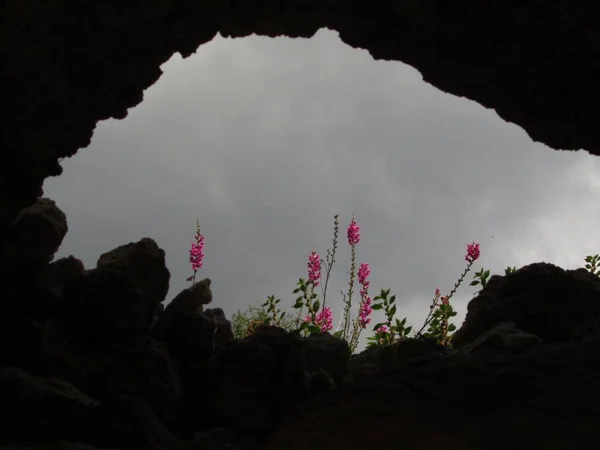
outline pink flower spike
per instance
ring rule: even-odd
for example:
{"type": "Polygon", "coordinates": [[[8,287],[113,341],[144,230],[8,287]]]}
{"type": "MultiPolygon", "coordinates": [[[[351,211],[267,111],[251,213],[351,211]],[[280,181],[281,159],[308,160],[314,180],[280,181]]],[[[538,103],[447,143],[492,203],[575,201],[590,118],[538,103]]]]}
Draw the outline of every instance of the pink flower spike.
{"type": "Polygon", "coordinates": [[[439,297],[441,294],[439,287],[437,287],[435,291],[435,297],[438,298],[439,298],[439,297]]]}
{"type": "Polygon", "coordinates": [[[333,328],[333,317],[332,312],[329,306],[326,306],[323,310],[316,315],[315,320],[315,324],[320,327],[322,332],[328,331],[333,328]]]}
{"type": "Polygon", "coordinates": [[[370,324],[371,319],[369,317],[373,310],[371,306],[372,302],[370,297],[366,296],[366,297],[360,306],[359,317],[359,323],[362,328],[366,328],[366,325],[370,324]]]}
{"type": "Polygon", "coordinates": [[[479,244],[474,242],[472,244],[468,244],[467,247],[467,253],[465,257],[465,260],[470,263],[474,262],[475,261],[479,258],[480,255],[480,251],[479,244]]]}
{"type": "Polygon", "coordinates": [[[312,282],[315,287],[318,286],[321,275],[321,259],[317,252],[316,254],[314,248],[309,256],[308,264],[308,278],[310,282],[312,282]]]}
{"type": "Polygon", "coordinates": [[[358,271],[358,278],[359,284],[364,285],[369,282],[365,279],[367,279],[370,274],[370,269],[369,264],[365,263],[361,263],[360,267],[358,271]]]}
{"type": "Polygon", "coordinates": [[[196,271],[203,267],[203,261],[204,255],[203,251],[204,245],[204,236],[200,235],[197,240],[197,243],[192,243],[191,245],[189,261],[190,261],[193,270],[196,271]]]}
{"type": "Polygon", "coordinates": [[[347,232],[347,234],[349,245],[353,246],[358,244],[360,240],[360,228],[355,221],[354,217],[353,217],[351,222],[348,227],[347,232]]]}

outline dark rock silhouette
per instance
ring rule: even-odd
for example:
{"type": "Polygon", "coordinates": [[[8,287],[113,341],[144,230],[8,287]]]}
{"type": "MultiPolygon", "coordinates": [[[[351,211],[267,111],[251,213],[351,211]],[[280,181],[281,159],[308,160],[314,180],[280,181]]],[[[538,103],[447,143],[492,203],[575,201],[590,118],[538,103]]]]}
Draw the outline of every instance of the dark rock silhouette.
{"type": "Polygon", "coordinates": [[[456,333],[452,341],[454,347],[459,347],[472,341],[498,323],[508,321],[514,322],[522,331],[538,336],[546,343],[569,341],[578,326],[584,323],[600,319],[600,278],[583,269],[565,270],[551,264],[538,263],[526,266],[519,270],[503,277],[497,276],[491,277],[488,283],[469,304],[465,323],[456,333]]]}
{"type": "Polygon", "coordinates": [[[254,34],[273,37],[282,36],[309,38],[324,27],[338,32],[343,43],[368,51],[375,60],[399,60],[417,69],[425,81],[450,94],[466,97],[496,111],[502,119],[519,125],[534,139],[557,149],[584,150],[600,154],[600,113],[598,109],[600,68],[595,62],[600,51],[600,38],[596,21],[600,8],[595,2],[580,3],[561,0],[538,2],[457,0],[453,1],[411,0],[373,3],[369,0],[312,2],[264,0],[199,2],[158,0],[142,7],[136,2],[113,2],[108,6],[87,2],[74,5],[67,1],[6,0],[0,3],[0,53],[2,60],[0,131],[0,241],[5,229],[18,212],[41,196],[44,178],[62,174],[60,160],[89,145],[96,123],[109,118],[121,119],[143,99],[143,91],[157,81],[162,73],[160,68],[176,51],[186,58],[219,33],[225,37],[244,37],[254,34]]]}
{"type": "Polygon", "coordinates": [[[178,51],[186,58],[216,35],[243,37],[254,33],[269,36],[311,37],[321,27],[337,30],[346,44],[368,50],[375,59],[400,60],[420,70],[424,80],[447,92],[473,99],[526,130],[533,139],[559,149],[584,149],[600,155],[600,117],[598,4],[564,1],[405,1],[223,2],[156,1],[142,7],[136,2],[87,2],[8,0],[0,3],[0,112],[0,415],[0,450],[320,450],[353,449],[562,450],[586,447],[597,440],[597,422],[600,415],[600,285],[597,276],[582,270],[567,270],[545,263],[528,265],[505,277],[495,276],[470,303],[467,316],[449,349],[423,339],[411,339],[351,356],[345,343],[326,334],[305,338],[275,327],[259,326],[245,340],[234,339],[230,324],[221,308],[174,311],[164,307],[170,277],[162,249],[149,237],[102,254],[95,268],[87,269],[74,255],[51,262],[68,230],[66,216],[51,199],[42,198],[45,177],[61,175],[60,161],[88,145],[97,121],[124,117],[162,73],[159,67],[178,51]]]}
{"type": "Polygon", "coordinates": [[[565,270],[547,263],[530,264],[507,276],[494,276],[470,303],[465,321],[455,336],[453,349],[420,337],[350,355],[347,343],[325,332],[305,338],[273,326],[260,325],[246,339],[234,339],[230,323],[220,307],[177,312],[171,316],[167,333],[153,333],[162,317],[162,301],[169,278],[162,251],[152,239],[146,238],[103,254],[96,268],[86,270],[78,259],[69,256],[50,263],[46,258],[19,257],[20,263],[3,275],[0,307],[0,408],[5,418],[0,426],[0,449],[132,449],[357,449],[372,448],[395,449],[576,449],[595,439],[600,400],[597,374],[600,370],[600,278],[584,270],[565,270]]]}

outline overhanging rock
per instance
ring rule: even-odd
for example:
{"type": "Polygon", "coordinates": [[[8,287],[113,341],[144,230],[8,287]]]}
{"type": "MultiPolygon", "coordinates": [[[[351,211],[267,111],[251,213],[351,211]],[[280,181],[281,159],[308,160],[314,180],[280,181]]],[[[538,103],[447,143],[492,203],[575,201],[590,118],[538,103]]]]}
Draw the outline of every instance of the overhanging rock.
{"type": "Polygon", "coordinates": [[[420,70],[425,81],[450,94],[466,97],[495,110],[503,119],[523,127],[532,139],[556,149],[585,150],[600,155],[600,91],[597,85],[600,78],[600,34],[597,22],[600,6],[592,1],[584,4],[562,0],[529,1],[515,0],[391,0],[374,2],[370,0],[173,0],[92,2],[61,0],[42,2],[31,0],[6,0],[0,4],[0,98],[2,103],[0,143],[0,228],[40,194],[44,178],[61,174],[60,158],[72,156],[81,148],[89,145],[96,122],[110,118],[124,119],[128,109],[142,102],[144,91],[161,76],[160,66],[177,51],[186,57],[217,34],[240,38],[252,34],[309,38],[323,26],[338,31],[342,40],[350,46],[367,49],[375,59],[399,60],[420,70]]]}

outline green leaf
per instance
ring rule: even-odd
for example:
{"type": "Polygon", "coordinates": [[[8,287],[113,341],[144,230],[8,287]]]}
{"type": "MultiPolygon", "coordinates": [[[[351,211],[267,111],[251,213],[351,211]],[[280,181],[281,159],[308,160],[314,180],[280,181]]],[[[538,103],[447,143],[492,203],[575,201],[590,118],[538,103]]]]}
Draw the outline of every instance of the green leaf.
{"type": "Polygon", "coordinates": [[[386,323],[378,323],[374,325],[372,331],[374,331],[378,329],[380,327],[386,323]]]}
{"type": "Polygon", "coordinates": [[[320,304],[319,300],[316,300],[313,305],[312,310],[315,313],[319,311],[320,304]]]}
{"type": "Polygon", "coordinates": [[[317,297],[317,294],[316,293],[312,293],[310,297],[311,300],[317,297]]]}
{"type": "Polygon", "coordinates": [[[481,281],[476,280],[475,280],[471,282],[470,285],[471,286],[475,286],[481,283],[479,282],[481,281]]]}
{"type": "Polygon", "coordinates": [[[455,330],[456,330],[456,326],[454,324],[450,324],[448,327],[448,331],[451,332],[455,330]]]}
{"type": "Polygon", "coordinates": [[[392,303],[395,301],[396,297],[396,295],[392,295],[390,298],[389,302],[392,303]]]}
{"type": "Polygon", "coordinates": [[[393,305],[389,311],[389,317],[393,317],[395,314],[397,310],[397,309],[396,305],[393,305]]]}
{"type": "Polygon", "coordinates": [[[383,309],[384,305],[380,303],[376,303],[378,304],[373,304],[372,307],[373,310],[379,310],[383,309]]]}
{"type": "Polygon", "coordinates": [[[315,325],[311,324],[307,326],[310,333],[320,333],[321,331],[320,327],[319,327],[315,325]]]}

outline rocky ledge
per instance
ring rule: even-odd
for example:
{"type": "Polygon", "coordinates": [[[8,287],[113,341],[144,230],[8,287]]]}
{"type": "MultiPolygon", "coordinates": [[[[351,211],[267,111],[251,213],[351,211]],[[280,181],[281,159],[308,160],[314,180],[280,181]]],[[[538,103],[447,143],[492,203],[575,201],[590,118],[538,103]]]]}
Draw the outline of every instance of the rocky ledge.
{"type": "Polygon", "coordinates": [[[304,338],[276,327],[260,326],[247,339],[235,339],[222,309],[207,307],[213,300],[207,278],[179,294],[164,308],[170,277],[163,250],[149,237],[102,254],[95,268],[87,269],[73,256],[52,261],[67,229],[65,216],[51,200],[41,199],[11,224],[12,246],[0,255],[0,340],[1,450],[117,450],[369,449],[573,449],[595,441],[600,413],[600,278],[584,270],[565,270],[548,263],[531,264],[505,276],[494,276],[469,304],[467,316],[450,349],[424,339],[411,339],[351,356],[346,342],[325,333],[304,338]]]}
{"type": "Polygon", "coordinates": [[[44,178],[61,174],[60,160],[89,145],[96,123],[109,118],[121,119],[143,99],[143,92],[161,77],[161,67],[176,51],[186,58],[219,33],[226,37],[244,37],[252,34],[309,38],[322,28],[336,30],[347,45],[368,50],[375,60],[399,60],[419,70],[425,81],[448,93],[470,99],[497,111],[500,117],[521,127],[534,139],[556,149],[585,150],[600,155],[599,66],[600,34],[597,22],[600,6],[597,2],[498,0],[387,0],[223,0],[203,1],[173,0],[92,2],[61,0],[0,0],[0,89],[0,127],[0,246],[3,226],[23,208],[32,204],[41,193],[44,178]]]}

